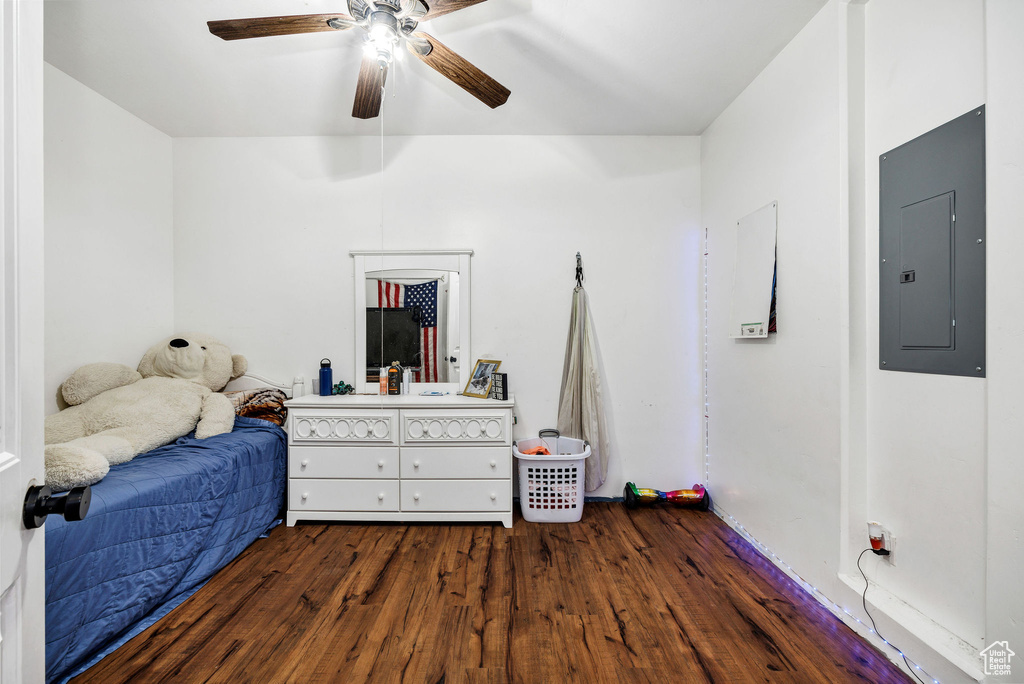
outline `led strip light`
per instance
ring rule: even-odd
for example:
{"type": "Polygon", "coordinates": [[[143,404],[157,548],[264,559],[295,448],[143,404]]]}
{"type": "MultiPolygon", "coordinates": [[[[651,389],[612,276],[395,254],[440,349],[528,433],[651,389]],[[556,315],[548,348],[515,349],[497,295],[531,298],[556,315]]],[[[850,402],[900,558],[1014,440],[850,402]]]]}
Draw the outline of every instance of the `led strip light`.
{"type": "Polygon", "coordinates": [[[709,340],[708,305],[709,295],[708,291],[709,233],[707,226],[705,230],[704,253],[704,349],[703,359],[704,383],[704,459],[705,473],[704,486],[710,490],[709,432],[709,407],[708,356],[709,340]]]}

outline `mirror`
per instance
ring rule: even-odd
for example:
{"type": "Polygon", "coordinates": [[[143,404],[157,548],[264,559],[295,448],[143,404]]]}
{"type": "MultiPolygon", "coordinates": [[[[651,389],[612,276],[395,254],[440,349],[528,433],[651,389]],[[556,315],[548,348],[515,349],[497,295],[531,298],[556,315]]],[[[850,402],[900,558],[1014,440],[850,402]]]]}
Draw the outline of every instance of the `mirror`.
{"type": "Polygon", "coordinates": [[[411,394],[427,391],[460,392],[468,380],[472,365],[470,346],[470,250],[453,251],[351,251],[354,260],[355,322],[355,362],[354,373],[356,393],[378,393],[379,369],[397,361],[412,372],[411,394]]]}
{"type": "Polygon", "coordinates": [[[775,292],[777,216],[777,203],[773,202],[737,221],[737,240],[736,263],[732,293],[729,330],[731,338],[767,338],[772,328],[772,302],[775,292]]]}
{"type": "Polygon", "coordinates": [[[456,371],[450,365],[459,361],[456,352],[458,346],[460,318],[458,312],[460,277],[458,271],[388,269],[366,272],[366,317],[366,380],[371,384],[377,381],[380,368],[389,366],[397,360],[402,368],[411,370],[413,381],[420,383],[448,383],[456,371]]]}

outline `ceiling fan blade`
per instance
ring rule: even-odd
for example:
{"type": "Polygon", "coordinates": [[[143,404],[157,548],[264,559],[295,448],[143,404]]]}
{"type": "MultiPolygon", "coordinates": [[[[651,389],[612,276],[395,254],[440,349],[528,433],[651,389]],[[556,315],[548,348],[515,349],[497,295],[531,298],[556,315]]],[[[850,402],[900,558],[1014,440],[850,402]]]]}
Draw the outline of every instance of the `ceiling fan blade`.
{"type": "Polygon", "coordinates": [[[428,42],[431,49],[424,54],[420,47],[413,41],[408,42],[409,50],[421,60],[490,107],[495,108],[505,103],[510,95],[510,91],[478,68],[451,50],[435,38],[425,33],[420,32],[412,35],[422,46],[424,41],[428,42]]]}
{"type": "Polygon", "coordinates": [[[225,40],[230,40],[337,30],[346,30],[355,25],[355,20],[346,14],[315,14],[313,15],[300,15],[207,21],[210,33],[225,40]]]}
{"type": "Polygon", "coordinates": [[[370,119],[379,115],[383,98],[383,88],[387,74],[387,66],[381,66],[375,55],[365,55],[361,63],[352,114],[353,118],[370,119]]]}
{"type": "Polygon", "coordinates": [[[424,4],[428,5],[428,12],[418,21],[425,21],[486,1],[484,0],[424,0],[424,4]]]}

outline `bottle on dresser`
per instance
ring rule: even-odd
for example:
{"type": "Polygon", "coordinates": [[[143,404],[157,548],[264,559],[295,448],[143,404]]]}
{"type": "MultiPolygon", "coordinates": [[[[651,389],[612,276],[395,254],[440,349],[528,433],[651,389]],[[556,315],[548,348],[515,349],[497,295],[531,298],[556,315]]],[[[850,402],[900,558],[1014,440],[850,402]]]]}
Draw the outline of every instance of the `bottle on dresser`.
{"type": "Polygon", "coordinates": [[[388,369],[387,372],[387,394],[392,395],[397,395],[401,394],[401,389],[402,369],[398,361],[394,361],[388,369]]]}
{"type": "Polygon", "coordinates": [[[319,396],[332,396],[333,383],[331,363],[330,359],[325,358],[320,361],[319,380],[319,396]]]}

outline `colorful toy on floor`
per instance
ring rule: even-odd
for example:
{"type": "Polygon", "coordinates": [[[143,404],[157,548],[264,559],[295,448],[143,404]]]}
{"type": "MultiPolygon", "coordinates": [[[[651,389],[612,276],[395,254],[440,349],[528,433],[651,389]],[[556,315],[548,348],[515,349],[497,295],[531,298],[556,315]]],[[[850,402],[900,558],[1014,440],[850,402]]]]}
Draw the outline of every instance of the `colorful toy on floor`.
{"type": "Polygon", "coordinates": [[[627,482],[623,492],[624,502],[628,509],[634,509],[640,506],[663,502],[671,503],[677,506],[696,508],[706,512],[710,507],[711,499],[705,487],[699,484],[695,484],[692,489],[684,489],[665,492],[653,489],[639,488],[632,482],[627,482]]]}

